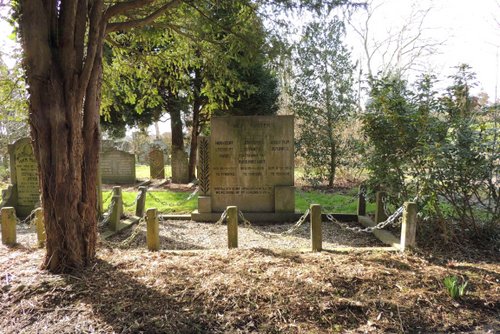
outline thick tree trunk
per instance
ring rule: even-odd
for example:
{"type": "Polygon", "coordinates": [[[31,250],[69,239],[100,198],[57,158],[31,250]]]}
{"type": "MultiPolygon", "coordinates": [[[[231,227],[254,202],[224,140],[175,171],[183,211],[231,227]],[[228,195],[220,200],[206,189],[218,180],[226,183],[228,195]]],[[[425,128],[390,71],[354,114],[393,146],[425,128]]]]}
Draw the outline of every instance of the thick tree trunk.
{"type": "Polygon", "coordinates": [[[96,180],[100,142],[99,125],[99,104],[102,42],[105,30],[102,1],[93,1],[91,7],[84,2],[67,1],[60,4],[59,12],[53,8],[44,6],[42,1],[21,1],[20,28],[24,51],[24,60],[30,97],[30,111],[29,120],[34,153],[38,163],[41,196],[47,239],[47,251],[43,266],[53,272],[66,272],[86,266],[95,256],[97,219],[96,180]]]}
{"type": "Polygon", "coordinates": [[[197,152],[198,142],[197,140],[201,130],[200,114],[202,107],[201,95],[200,94],[202,83],[201,71],[197,68],[195,71],[195,76],[193,85],[194,87],[193,114],[193,118],[191,136],[190,149],[188,170],[189,180],[195,180],[195,172],[197,161],[197,152]]]}
{"type": "Polygon", "coordinates": [[[174,106],[168,110],[171,117],[171,122],[172,144],[172,151],[177,150],[184,150],[184,141],[182,127],[181,111],[174,106]]]}

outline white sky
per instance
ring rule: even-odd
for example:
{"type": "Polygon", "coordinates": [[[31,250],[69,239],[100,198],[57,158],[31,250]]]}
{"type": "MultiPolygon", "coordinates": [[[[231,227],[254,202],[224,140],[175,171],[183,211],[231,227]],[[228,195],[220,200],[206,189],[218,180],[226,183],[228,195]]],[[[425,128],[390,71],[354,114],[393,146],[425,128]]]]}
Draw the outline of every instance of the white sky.
{"type": "MultiPolygon", "coordinates": [[[[439,79],[444,79],[455,71],[451,68],[465,62],[469,64],[476,73],[479,84],[477,91],[485,91],[493,102],[495,97],[500,98],[497,88],[500,75],[500,0],[374,0],[375,4],[384,3],[377,10],[373,18],[373,31],[378,38],[383,38],[390,27],[399,25],[406,18],[410,7],[414,4],[421,8],[433,7],[425,23],[430,35],[436,39],[445,41],[444,45],[440,47],[440,52],[432,56],[428,59],[429,68],[433,68],[439,79]]],[[[4,21],[0,19],[0,48],[3,53],[11,49],[15,44],[7,38],[11,33],[11,27],[4,21]]],[[[353,35],[348,34],[348,43],[355,48],[359,47],[359,42],[354,39],[353,35]]],[[[359,52],[354,48],[353,57],[359,56],[359,52]]],[[[353,18],[359,20],[363,13],[359,13],[353,18]]],[[[161,132],[167,130],[167,125],[162,125],[161,132]]]]}
{"type": "MultiPolygon", "coordinates": [[[[445,44],[439,47],[439,52],[429,57],[427,61],[428,67],[433,69],[440,80],[455,72],[453,67],[463,63],[469,64],[476,73],[479,84],[477,90],[484,90],[493,102],[495,95],[495,87],[499,79],[500,66],[498,60],[500,49],[500,0],[374,0],[374,5],[382,4],[376,10],[373,16],[373,30],[376,37],[381,38],[387,35],[386,31],[401,25],[403,20],[408,18],[412,3],[421,9],[432,8],[424,23],[427,35],[438,41],[444,41],[445,44]]],[[[348,43],[354,47],[353,56],[359,55],[359,40],[353,40],[354,35],[348,31],[348,43]]],[[[358,21],[363,19],[363,13],[361,9],[353,18],[358,21]]]]}

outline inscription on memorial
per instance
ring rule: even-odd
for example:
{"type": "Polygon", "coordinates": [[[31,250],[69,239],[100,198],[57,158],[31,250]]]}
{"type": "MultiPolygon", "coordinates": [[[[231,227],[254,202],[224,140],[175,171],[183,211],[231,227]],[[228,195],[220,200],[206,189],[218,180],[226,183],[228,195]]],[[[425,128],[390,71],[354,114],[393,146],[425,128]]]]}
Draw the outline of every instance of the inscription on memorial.
{"type": "Polygon", "coordinates": [[[210,178],[212,207],[212,211],[222,211],[229,205],[237,205],[241,210],[249,212],[273,212],[275,208],[274,195],[274,186],[293,186],[294,182],[293,169],[293,116],[256,116],[242,117],[213,117],[211,122],[210,153],[210,178]]]}
{"type": "Polygon", "coordinates": [[[16,146],[14,154],[14,161],[16,173],[17,191],[18,198],[17,199],[17,204],[21,206],[26,206],[33,207],[39,200],[39,187],[37,167],[33,152],[32,147],[29,141],[25,141],[16,146]]]}

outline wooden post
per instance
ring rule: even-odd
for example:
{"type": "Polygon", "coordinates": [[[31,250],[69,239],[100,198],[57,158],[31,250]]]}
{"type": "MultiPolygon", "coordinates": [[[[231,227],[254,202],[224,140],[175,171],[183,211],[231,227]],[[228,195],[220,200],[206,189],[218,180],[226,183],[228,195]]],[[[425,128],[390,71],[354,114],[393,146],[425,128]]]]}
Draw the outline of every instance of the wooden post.
{"type": "Polygon", "coordinates": [[[159,223],[157,213],[157,208],[151,208],[146,211],[147,234],[146,236],[147,246],[148,250],[153,251],[157,251],[160,249],[159,228],[159,223]]]}
{"type": "Polygon", "coordinates": [[[16,220],[15,209],[12,207],[3,207],[0,214],[1,215],[2,237],[2,243],[8,246],[12,246],[16,244],[16,220]]]}
{"type": "Polygon", "coordinates": [[[42,208],[37,208],[35,211],[35,220],[37,235],[38,243],[38,247],[40,248],[44,247],[46,240],[46,235],[44,223],[43,210],[42,208]]]}
{"type": "Polygon", "coordinates": [[[367,190],[365,185],[363,184],[362,183],[359,187],[358,200],[358,210],[357,215],[360,216],[365,216],[366,214],[366,190],[367,190]]]}
{"type": "Polygon", "coordinates": [[[110,224],[110,230],[115,231],[117,231],[119,226],[121,217],[123,213],[123,207],[122,192],[121,187],[117,186],[113,187],[113,194],[111,199],[111,203],[115,203],[110,214],[111,215],[109,220],[110,224]]]}
{"type": "Polygon", "coordinates": [[[313,252],[318,252],[322,250],[322,231],[321,226],[322,222],[321,215],[321,206],[317,204],[310,204],[310,212],[311,234],[311,244],[313,252]]]}
{"type": "Polygon", "coordinates": [[[238,248],[238,208],[235,206],[228,206],[227,209],[227,215],[228,237],[228,247],[229,249],[234,248],[238,248]]]}
{"type": "Polygon", "coordinates": [[[135,215],[138,217],[142,217],[144,216],[146,197],[147,187],[143,186],[140,186],[138,189],[140,194],[136,204],[136,211],[135,215]]]}
{"type": "Polygon", "coordinates": [[[408,247],[414,247],[416,244],[416,235],[417,213],[417,204],[413,202],[404,202],[404,208],[402,218],[401,235],[400,246],[400,250],[404,252],[408,247]]]}
{"type": "Polygon", "coordinates": [[[385,221],[387,218],[387,216],[384,209],[384,202],[386,197],[386,193],[381,191],[377,192],[376,193],[376,206],[375,219],[375,223],[379,223],[385,221]]]}

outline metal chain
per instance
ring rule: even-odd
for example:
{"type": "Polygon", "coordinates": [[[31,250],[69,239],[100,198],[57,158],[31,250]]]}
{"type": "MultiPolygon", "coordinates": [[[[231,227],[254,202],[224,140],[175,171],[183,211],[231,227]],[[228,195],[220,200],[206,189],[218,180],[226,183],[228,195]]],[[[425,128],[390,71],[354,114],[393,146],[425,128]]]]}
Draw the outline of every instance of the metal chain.
{"type": "Polygon", "coordinates": [[[35,212],[37,208],[34,208],[30,213],[25,219],[21,220],[16,216],[16,223],[21,224],[25,224],[29,221],[30,222],[28,227],[31,227],[34,221],[33,219],[32,219],[35,212]]]}
{"type": "Polygon", "coordinates": [[[102,203],[104,203],[108,201],[111,197],[113,195],[113,191],[110,191],[108,195],[107,195],[105,199],[102,200],[102,203]]]}
{"type": "Polygon", "coordinates": [[[116,200],[113,196],[111,199],[111,200],[110,204],[109,204],[107,212],[107,216],[99,223],[99,226],[102,227],[106,225],[109,221],[111,216],[111,212],[113,211],[114,207],[116,204],[116,200]]]}
{"type": "Polygon", "coordinates": [[[139,192],[136,197],[135,200],[131,203],[130,204],[125,202],[125,200],[124,202],[122,198],[122,201],[123,205],[125,208],[129,208],[137,204],[138,201],[141,195],[141,192],[139,192]]]}
{"type": "Polygon", "coordinates": [[[214,225],[215,226],[222,225],[224,221],[227,217],[227,210],[228,209],[224,210],[219,219],[214,225]]]}
{"type": "Polygon", "coordinates": [[[399,219],[403,212],[404,208],[405,207],[401,206],[391,215],[384,221],[379,223],[375,226],[363,228],[359,227],[352,227],[344,223],[342,223],[335,219],[332,214],[327,214],[326,216],[328,220],[348,230],[355,232],[360,233],[360,232],[371,233],[375,230],[379,230],[384,228],[390,225],[396,226],[400,224],[400,220],[399,219]]]}
{"type": "Polygon", "coordinates": [[[130,236],[120,242],[114,242],[103,240],[100,241],[105,245],[110,247],[111,246],[121,248],[129,248],[132,242],[140,233],[141,232],[140,227],[142,227],[146,222],[145,217],[142,217],[137,225],[134,229],[130,236]]]}
{"type": "Polygon", "coordinates": [[[258,229],[251,224],[251,222],[246,219],[241,211],[238,212],[238,217],[242,220],[243,224],[243,226],[247,227],[254,231],[256,233],[266,238],[274,238],[291,234],[298,230],[306,220],[310,212],[309,208],[299,219],[292,227],[285,231],[277,234],[272,234],[266,233],[258,229]]]}
{"type": "Polygon", "coordinates": [[[155,195],[153,195],[153,192],[149,192],[148,190],[147,195],[149,196],[154,200],[162,205],[170,207],[177,206],[184,204],[191,200],[197,194],[199,190],[198,186],[185,200],[182,200],[175,203],[170,203],[162,200],[155,195]]]}

